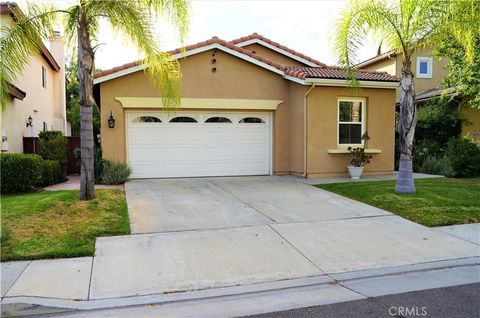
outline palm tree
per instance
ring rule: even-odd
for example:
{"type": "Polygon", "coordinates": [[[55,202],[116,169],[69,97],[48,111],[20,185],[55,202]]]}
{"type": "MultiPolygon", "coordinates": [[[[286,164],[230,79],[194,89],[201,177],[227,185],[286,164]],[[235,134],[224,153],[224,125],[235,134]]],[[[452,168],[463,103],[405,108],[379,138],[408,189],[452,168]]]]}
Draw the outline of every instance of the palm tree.
{"type": "Polygon", "coordinates": [[[15,82],[16,76],[21,73],[31,55],[38,51],[42,41],[52,36],[59,16],[63,16],[63,27],[67,43],[76,48],[78,69],[77,76],[80,87],[79,95],[80,103],[81,135],[81,176],[80,199],[89,200],[94,198],[94,145],[92,119],[92,107],[95,103],[93,96],[93,76],[95,53],[95,40],[101,21],[107,21],[114,31],[122,33],[130,45],[137,48],[145,57],[143,61],[148,67],[145,71],[151,77],[153,84],[157,86],[163,99],[163,106],[169,108],[179,106],[179,84],[181,77],[178,62],[169,55],[161,51],[152,29],[152,24],[157,17],[164,17],[175,26],[182,42],[188,32],[189,8],[188,0],[77,0],[76,4],[64,9],[57,8],[51,5],[39,5],[33,2],[28,3],[28,10],[23,14],[14,7],[15,23],[11,26],[2,26],[1,52],[2,60],[0,77],[1,85],[0,101],[4,109],[6,102],[6,84],[15,82]]]}
{"type": "Polygon", "coordinates": [[[335,47],[341,66],[345,67],[353,79],[352,61],[356,60],[358,49],[365,41],[369,33],[371,33],[400,55],[402,65],[400,85],[400,114],[397,129],[399,135],[400,159],[399,174],[396,186],[396,193],[412,193],[416,191],[413,179],[412,161],[413,141],[416,123],[416,110],[414,80],[414,75],[411,70],[412,56],[416,49],[429,44],[438,29],[442,13],[436,0],[398,0],[390,2],[375,0],[356,0],[351,2],[349,8],[341,17],[338,23],[335,47]]]}

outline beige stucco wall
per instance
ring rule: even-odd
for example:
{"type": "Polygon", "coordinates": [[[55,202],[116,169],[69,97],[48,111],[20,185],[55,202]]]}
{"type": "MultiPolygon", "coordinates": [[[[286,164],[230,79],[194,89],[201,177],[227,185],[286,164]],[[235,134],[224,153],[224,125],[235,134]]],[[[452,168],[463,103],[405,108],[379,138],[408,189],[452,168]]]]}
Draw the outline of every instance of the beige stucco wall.
{"type": "Polygon", "coordinates": [[[9,152],[23,152],[23,137],[31,137],[30,129],[26,127],[26,123],[29,116],[33,119],[33,136],[38,136],[38,133],[43,130],[43,122],[46,122],[49,130],[62,130],[63,128],[56,125],[53,106],[55,98],[54,79],[54,72],[38,53],[31,60],[20,77],[15,85],[22,90],[26,92],[26,97],[22,100],[12,99],[8,104],[5,112],[1,114],[1,122],[2,130],[5,130],[8,140],[9,152]],[[42,88],[42,65],[47,71],[47,88],[42,88]]]}
{"type": "Polygon", "coordinates": [[[392,75],[397,75],[396,64],[396,58],[390,57],[392,58],[386,58],[373,63],[365,67],[362,67],[362,69],[371,71],[386,72],[392,75]]]}
{"type": "MultiPolygon", "coordinates": [[[[260,100],[273,99],[283,101],[273,113],[273,170],[275,174],[286,174],[290,173],[302,175],[304,171],[304,95],[310,87],[301,85],[284,79],[279,75],[220,51],[215,54],[216,64],[211,65],[213,50],[188,57],[180,61],[183,77],[182,97],[189,98],[254,99],[260,100]],[[211,67],[217,67],[216,73],[211,71],[211,67]]],[[[308,152],[308,167],[309,177],[345,174],[349,155],[336,154],[332,155],[327,154],[327,149],[336,148],[337,124],[337,96],[352,96],[353,92],[344,88],[316,87],[310,94],[308,100],[308,152]]],[[[143,72],[140,71],[99,84],[101,104],[101,139],[104,158],[126,161],[125,129],[125,114],[126,110],[114,97],[155,97],[159,95],[143,72]],[[115,129],[108,128],[107,121],[111,111],[116,120],[115,129]]],[[[378,154],[366,169],[367,173],[391,173],[393,169],[394,125],[394,109],[395,89],[366,89],[361,92],[368,100],[368,129],[372,138],[370,148],[382,149],[382,154],[378,154]]]]}
{"type": "MultiPolygon", "coordinates": [[[[436,59],[432,54],[433,49],[429,48],[420,48],[415,51],[412,57],[412,62],[411,69],[416,76],[416,71],[417,57],[433,57],[432,67],[432,78],[421,78],[415,77],[415,89],[416,93],[418,93],[431,88],[440,87],[443,79],[448,73],[447,64],[448,66],[448,58],[436,59]]],[[[401,59],[401,54],[397,58],[396,72],[400,77],[402,68],[401,59]]],[[[397,93],[397,98],[399,97],[399,93],[397,93]]]]}
{"type": "MultiPolygon", "coordinates": [[[[58,64],[63,67],[57,72],[53,70],[41,55],[38,53],[33,55],[22,73],[17,77],[17,81],[13,84],[26,93],[26,97],[23,100],[13,99],[8,102],[4,113],[0,113],[0,131],[6,135],[8,139],[8,152],[16,153],[23,152],[23,137],[38,136],[38,133],[43,130],[43,122],[47,122],[48,130],[58,130],[65,132],[66,127],[65,112],[65,82],[64,63],[60,60],[58,64]],[[47,79],[47,88],[42,87],[42,66],[46,69],[47,79]],[[26,127],[26,123],[29,116],[33,118],[33,131],[26,127]]],[[[2,25],[11,21],[7,15],[2,15],[2,25]]],[[[56,50],[60,50],[59,45],[56,50]]]]}
{"type": "Polygon", "coordinates": [[[306,65],[296,60],[284,55],[277,52],[259,44],[255,43],[254,44],[248,45],[243,47],[243,48],[251,51],[255,51],[256,54],[265,57],[282,65],[289,66],[306,66],[306,65]]]}
{"type": "MultiPolygon", "coordinates": [[[[443,78],[448,74],[447,64],[448,66],[448,58],[436,59],[432,54],[432,48],[418,48],[412,56],[412,62],[411,69],[416,76],[416,71],[417,57],[433,57],[432,63],[432,78],[421,78],[415,77],[415,91],[418,93],[432,88],[441,87],[443,78]]],[[[363,69],[374,71],[387,72],[393,75],[401,76],[402,64],[402,56],[401,54],[394,58],[387,58],[376,62],[362,68],[363,69]]],[[[397,89],[397,102],[399,98],[399,89],[397,89]]]]}
{"type": "Polygon", "coordinates": [[[468,121],[468,123],[463,124],[462,129],[462,135],[464,136],[469,135],[476,138],[476,139],[480,141],[480,109],[468,107],[462,107],[461,112],[465,117],[468,121]]]}
{"type": "MultiPolygon", "coordinates": [[[[288,83],[281,76],[218,50],[215,54],[216,63],[211,65],[213,50],[188,57],[180,61],[183,78],[182,97],[189,98],[252,99],[268,100],[272,99],[285,101],[277,107],[274,117],[273,138],[274,142],[273,155],[273,165],[274,171],[288,171],[288,147],[289,143],[288,136],[288,129],[281,129],[288,124],[289,111],[287,100],[288,83]],[[212,72],[212,67],[216,67],[216,72],[212,72]]],[[[107,159],[114,159],[125,162],[126,158],[124,108],[114,98],[120,96],[153,97],[160,96],[142,71],[141,71],[109,81],[100,84],[101,96],[101,135],[103,156],[107,159]],[[114,129],[108,129],[107,121],[111,111],[116,119],[116,125],[114,129]]]]}
{"type": "Polygon", "coordinates": [[[379,154],[374,154],[370,164],[365,167],[365,174],[391,174],[394,168],[395,90],[391,89],[363,89],[357,95],[352,89],[331,87],[316,87],[308,96],[307,106],[308,120],[307,126],[308,132],[308,148],[307,169],[309,178],[323,177],[337,175],[348,175],[347,167],[351,158],[351,154],[329,154],[328,149],[337,149],[337,135],[338,97],[360,97],[366,99],[366,129],[370,137],[368,144],[368,149],[378,149],[383,151],[379,154]]]}

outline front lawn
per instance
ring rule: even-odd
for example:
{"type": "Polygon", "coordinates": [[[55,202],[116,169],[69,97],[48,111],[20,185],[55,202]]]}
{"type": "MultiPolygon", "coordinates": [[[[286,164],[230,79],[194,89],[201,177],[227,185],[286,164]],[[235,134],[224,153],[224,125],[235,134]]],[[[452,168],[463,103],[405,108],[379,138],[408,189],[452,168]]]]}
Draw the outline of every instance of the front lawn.
{"type": "Polygon", "coordinates": [[[98,189],[96,193],[96,198],[91,201],[78,201],[79,191],[46,191],[17,195],[3,195],[1,199],[2,209],[1,227],[2,231],[1,244],[1,261],[48,258],[87,256],[95,255],[95,237],[129,234],[130,230],[127,207],[124,192],[120,190],[106,190],[98,189]]]}
{"type": "Polygon", "coordinates": [[[395,194],[395,181],[354,182],[316,185],[316,187],[330,191],[341,195],[388,211],[418,223],[428,226],[437,226],[480,222],[480,178],[464,179],[456,179],[438,178],[434,179],[415,179],[417,194],[395,194]]]}

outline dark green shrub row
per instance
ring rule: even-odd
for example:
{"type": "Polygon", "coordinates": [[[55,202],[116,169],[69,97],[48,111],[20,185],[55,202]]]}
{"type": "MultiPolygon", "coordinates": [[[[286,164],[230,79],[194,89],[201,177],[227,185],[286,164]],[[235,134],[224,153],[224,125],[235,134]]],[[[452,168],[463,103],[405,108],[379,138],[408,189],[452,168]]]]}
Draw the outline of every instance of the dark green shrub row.
{"type": "Polygon", "coordinates": [[[30,154],[12,153],[14,154],[0,154],[1,174],[1,193],[6,194],[27,192],[32,190],[33,186],[37,185],[46,186],[58,183],[65,180],[61,165],[57,160],[43,160],[40,155],[30,154]]]}
{"type": "Polygon", "coordinates": [[[18,193],[30,191],[34,185],[41,183],[42,177],[42,159],[39,155],[29,154],[0,154],[1,174],[1,193],[18,193]]]}

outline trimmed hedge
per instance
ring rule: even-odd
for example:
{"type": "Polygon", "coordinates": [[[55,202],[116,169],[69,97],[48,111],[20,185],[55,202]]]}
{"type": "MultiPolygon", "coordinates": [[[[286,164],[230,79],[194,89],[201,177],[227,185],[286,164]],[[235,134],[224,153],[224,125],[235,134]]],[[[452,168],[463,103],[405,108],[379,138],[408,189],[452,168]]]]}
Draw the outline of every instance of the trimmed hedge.
{"type": "Polygon", "coordinates": [[[1,174],[1,193],[19,193],[31,191],[34,185],[41,183],[42,177],[42,159],[39,155],[29,154],[0,154],[1,174]]]}
{"type": "Polygon", "coordinates": [[[42,181],[41,183],[43,186],[47,186],[55,184],[64,181],[65,179],[63,175],[62,167],[59,161],[53,160],[43,160],[42,165],[42,181]]]}

